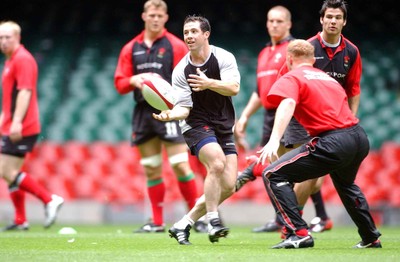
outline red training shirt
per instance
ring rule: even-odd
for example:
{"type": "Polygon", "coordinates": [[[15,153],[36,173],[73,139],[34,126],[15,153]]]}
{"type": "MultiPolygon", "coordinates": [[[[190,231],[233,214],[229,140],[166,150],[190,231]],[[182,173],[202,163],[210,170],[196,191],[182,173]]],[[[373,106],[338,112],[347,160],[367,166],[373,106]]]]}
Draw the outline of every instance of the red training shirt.
{"type": "Polygon", "coordinates": [[[358,123],[359,121],[352,113],[349,107],[346,92],[336,80],[329,76],[323,71],[312,66],[301,66],[287,73],[278,79],[272,87],[270,92],[267,98],[270,103],[276,108],[283,99],[288,98],[293,98],[296,102],[296,107],[294,112],[294,116],[299,123],[308,131],[311,136],[316,136],[321,133],[327,131],[349,127],[358,123]]]}
{"type": "Polygon", "coordinates": [[[287,46],[290,41],[294,39],[291,35],[278,43],[273,47],[271,43],[268,43],[266,47],[262,49],[258,56],[257,73],[257,92],[260,98],[263,105],[265,109],[270,109],[273,107],[268,103],[267,96],[273,84],[277,80],[278,73],[281,68],[285,63],[286,59],[286,52],[287,46]]]}
{"type": "Polygon", "coordinates": [[[134,90],[134,97],[136,102],[140,103],[145,101],[142,96],[141,91],[135,89],[129,83],[131,76],[142,73],[148,73],[150,72],[159,74],[164,79],[170,83],[173,69],[186,54],[188,51],[186,44],[180,39],[166,30],[165,28],[160,37],[154,41],[152,46],[148,47],[144,41],[144,36],[145,32],[143,31],[126,44],[123,47],[120,53],[114,77],[114,83],[116,88],[119,93],[124,95],[134,90]]]}
{"type": "Polygon", "coordinates": [[[38,67],[36,61],[30,52],[22,45],[20,46],[5,63],[2,74],[2,102],[3,122],[1,128],[1,133],[4,135],[9,135],[9,132],[12,121],[13,114],[16,106],[16,101],[19,90],[26,89],[32,90],[31,100],[22,123],[23,127],[21,135],[26,136],[39,134],[41,129],[39,115],[39,111],[37,91],[38,67]]]}

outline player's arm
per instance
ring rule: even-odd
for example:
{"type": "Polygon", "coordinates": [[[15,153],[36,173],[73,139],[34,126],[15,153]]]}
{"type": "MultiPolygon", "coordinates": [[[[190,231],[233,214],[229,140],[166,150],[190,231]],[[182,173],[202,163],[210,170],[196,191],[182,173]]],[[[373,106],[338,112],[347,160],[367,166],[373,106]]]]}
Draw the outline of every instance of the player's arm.
{"type": "Polygon", "coordinates": [[[351,110],[354,115],[357,115],[358,110],[360,101],[360,95],[355,95],[357,96],[349,97],[348,100],[349,106],[351,110]]]}
{"type": "Polygon", "coordinates": [[[170,110],[166,110],[162,111],[158,114],[153,114],[153,118],[154,118],[160,121],[183,120],[189,116],[190,111],[193,106],[192,95],[191,97],[192,91],[185,77],[184,70],[186,65],[186,61],[182,60],[174,69],[172,75],[172,83],[175,100],[174,107],[170,110]]]}
{"type": "Polygon", "coordinates": [[[247,125],[249,119],[261,106],[261,100],[256,92],[253,92],[246,106],[242,112],[240,117],[236,123],[235,126],[235,132],[240,136],[244,136],[244,135],[247,125]]]}
{"type": "Polygon", "coordinates": [[[296,101],[291,98],[284,98],[280,103],[277,109],[276,113],[273,127],[270,139],[268,142],[258,153],[261,153],[259,161],[263,164],[265,164],[267,160],[271,163],[280,157],[278,157],[278,149],[279,148],[281,139],[293,115],[296,105],[296,101]]]}
{"type": "Polygon", "coordinates": [[[209,78],[197,67],[197,74],[189,74],[188,82],[193,91],[197,92],[209,89],[220,94],[224,96],[233,96],[237,95],[240,89],[240,84],[235,81],[225,81],[209,78]]]}
{"type": "Polygon", "coordinates": [[[21,89],[18,93],[16,101],[16,106],[14,111],[13,116],[12,122],[10,128],[10,139],[12,142],[16,142],[22,139],[22,123],[28,109],[32,94],[32,90],[30,89],[21,89]]]}
{"type": "Polygon", "coordinates": [[[114,76],[114,85],[116,89],[119,94],[124,95],[132,91],[136,86],[139,82],[138,79],[132,80],[133,70],[132,58],[130,54],[131,48],[128,47],[131,45],[125,45],[121,51],[118,60],[114,76]]]}
{"type": "Polygon", "coordinates": [[[188,107],[184,107],[179,105],[175,105],[173,109],[170,110],[166,110],[162,111],[158,114],[153,113],[153,118],[154,118],[160,121],[164,121],[181,120],[187,118],[190,112],[190,108],[188,107]]]}
{"type": "Polygon", "coordinates": [[[344,85],[348,99],[349,106],[353,114],[356,115],[358,111],[360,100],[361,87],[360,87],[362,71],[362,64],[360,54],[357,50],[357,54],[356,59],[354,63],[350,69],[346,77],[346,80],[344,85]]]}

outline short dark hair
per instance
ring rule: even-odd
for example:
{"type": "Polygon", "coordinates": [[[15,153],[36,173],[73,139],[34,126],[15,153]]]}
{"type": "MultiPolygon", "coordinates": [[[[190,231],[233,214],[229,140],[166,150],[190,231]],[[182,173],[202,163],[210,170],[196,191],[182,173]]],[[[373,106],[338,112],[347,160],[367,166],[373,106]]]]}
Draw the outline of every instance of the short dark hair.
{"type": "Polygon", "coordinates": [[[200,28],[202,32],[206,32],[207,31],[211,33],[211,27],[209,22],[208,19],[202,16],[198,15],[189,15],[185,18],[184,22],[184,26],[186,23],[193,22],[200,22],[200,28]]]}
{"type": "Polygon", "coordinates": [[[347,3],[343,0],[326,0],[324,1],[319,13],[321,18],[324,17],[325,13],[328,8],[338,8],[342,10],[343,14],[343,19],[346,20],[347,20],[347,3]]]}

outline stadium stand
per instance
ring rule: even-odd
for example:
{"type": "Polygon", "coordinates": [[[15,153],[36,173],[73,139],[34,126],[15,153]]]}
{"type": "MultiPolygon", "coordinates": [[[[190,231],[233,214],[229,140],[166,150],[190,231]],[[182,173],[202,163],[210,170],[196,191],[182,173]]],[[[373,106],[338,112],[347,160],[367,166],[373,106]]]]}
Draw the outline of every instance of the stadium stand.
{"type": "MultiPolygon", "coordinates": [[[[145,200],[143,172],[139,164],[137,150],[130,147],[128,142],[130,135],[130,119],[133,101],[130,95],[119,96],[113,87],[113,76],[120,47],[142,28],[140,17],[141,3],[126,0],[116,3],[100,3],[92,1],[29,1],[16,0],[8,6],[6,1],[0,17],[17,20],[23,26],[23,43],[30,48],[38,60],[40,69],[39,92],[43,129],[38,146],[30,156],[25,167],[41,182],[70,201],[78,199],[89,199],[105,203],[117,202],[126,203],[136,203],[145,200]],[[15,10],[16,2],[21,2],[21,10],[15,10]]],[[[352,20],[346,29],[360,48],[363,60],[362,92],[359,117],[370,138],[372,151],[362,165],[357,181],[363,189],[372,206],[388,205],[394,207],[400,207],[400,118],[400,58],[399,39],[381,38],[388,23],[397,17],[395,12],[389,10],[384,17],[379,16],[380,8],[370,8],[366,5],[361,5],[356,17],[352,12],[352,20]],[[372,22],[367,35],[363,24],[371,16],[386,19],[372,22]]],[[[199,12],[209,17],[213,26],[212,42],[230,50],[236,55],[242,78],[240,95],[233,98],[238,113],[242,111],[255,86],[255,69],[258,52],[265,43],[265,14],[253,10],[268,10],[267,3],[252,1],[243,6],[239,1],[230,1],[224,10],[215,9],[213,3],[204,1],[199,12]]],[[[320,26],[316,24],[317,10],[305,10],[310,4],[305,7],[300,5],[293,9],[294,26],[293,31],[295,36],[313,36],[320,26]]],[[[265,203],[269,201],[261,182],[253,182],[227,201],[232,202],[246,200],[265,203]]],[[[200,1],[194,0],[191,6],[171,1],[169,29],[179,35],[181,31],[181,21],[186,14],[193,13],[193,6],[200,1]]],[[[248,124],[248,141],[253,149],[257,146],[261,133],[262,111],[248,124]]],[[[324,183],[323,195],[327,202],[336,204],[340,202],[331,181],[328,177],[324,183]]],[[[168,186],[167,203],[180,200],[180,195],[176,186],[168,186]]],[[[164,169],[167,185],[173,185],[176,181],[167,165],[164,169]]],[[[0,199],[8,199],[7,190],[2,182],[0,190],[0,199]]],[[[244,168],[244,154],[240,154],[240,169],[244,168]]],[[[202,176],[198,170],[199,191],[202,187],[202,176]]],[[[392,31],[399,27],[399,23],[393,23],[390,27],[392,31]]],[[[290,0],[280,4],[294,5],[290,0]]],[[[254,154],[254,150],[245,154],[254,154]]]]}

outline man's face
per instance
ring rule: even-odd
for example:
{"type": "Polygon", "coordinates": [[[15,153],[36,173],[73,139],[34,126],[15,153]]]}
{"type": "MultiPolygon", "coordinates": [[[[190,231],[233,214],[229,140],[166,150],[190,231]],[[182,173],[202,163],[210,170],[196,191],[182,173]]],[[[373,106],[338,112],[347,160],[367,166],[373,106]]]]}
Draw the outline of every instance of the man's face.
{"type": "Polygon", "coordinates": [[[323,32],[327,34],[328,35],[340,35],[344,26],[346,25],[346,20],[344,20],[344,15],[342,10],[338,8],[328,8],[325,12],[324,16],[320,18],[320,24],[321,22],[323,32]]]}
{"type": "Polygon", "coordinates": [[[155,6],[150,6],[147,10],[147,11],[142,13],[142,18],[145,24],[145,29],[153,33],[158,33],[165,29],[165,24],[168,20],[168,15],[164,9],[160,7],[159,8],[153,7],[155,6]]]}
{"type": "Polygon", "coordinates": [[[267,18],[266,25],[270,38],[276,40],[274,41],[279,41],[286,37],[289,34],[291,26],[291,21],[288,20],[286,16],[285,12],[284,12],[280,10],[270,10],[268,13],[267,18]]]}
{"type": "Polygon", "coordinates": [[[3,53],[7,56],[11,56],[14,51],[18,46],[20,42],[20,37],[10,25],[4,24],[0,26],[0,48],[2,52],[3,53]]]}
{"type": "Polygon", "coordinates": [[[209,37],[209,33],[208,31],[204,32],[200,29],[200,22],[196,21],[194,22],[189,22],[185,24],[183,29],[184,41],[188,47],[189,51],[200,49],[204,44],[208,38],[209,37]]]}

